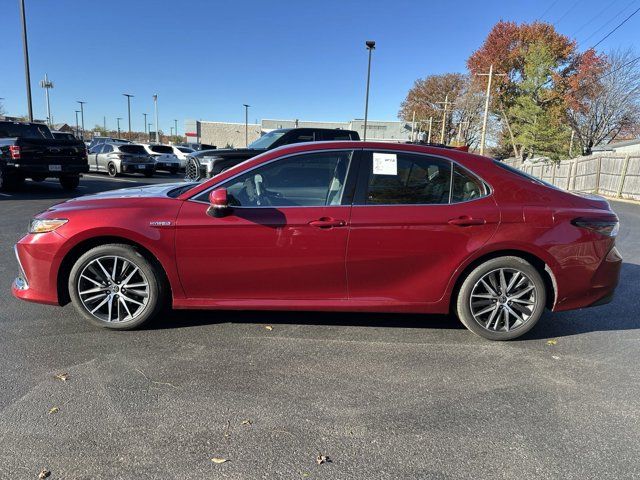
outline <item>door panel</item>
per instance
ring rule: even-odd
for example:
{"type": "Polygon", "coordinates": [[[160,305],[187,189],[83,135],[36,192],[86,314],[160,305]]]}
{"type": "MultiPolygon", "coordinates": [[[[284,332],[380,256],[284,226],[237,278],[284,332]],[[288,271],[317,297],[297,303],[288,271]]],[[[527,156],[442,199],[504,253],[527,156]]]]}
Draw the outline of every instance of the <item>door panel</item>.
{"type": "Polygon", "coordinates": [[[344,263],[348,231],[347,227],[351,206],[321,207],[235,208],[231,214],[222,218],[214,218],[206,214],[209,205],[198,202],[186,201],[178,217],[176,239],[176,256],[182,284],[188,298],[228,299],[346,299],[347,295],[345,267],[344,263]],[[323,228],[309,224],[314,221],[324,218],[344,220],[344,226],[323,228]]]}

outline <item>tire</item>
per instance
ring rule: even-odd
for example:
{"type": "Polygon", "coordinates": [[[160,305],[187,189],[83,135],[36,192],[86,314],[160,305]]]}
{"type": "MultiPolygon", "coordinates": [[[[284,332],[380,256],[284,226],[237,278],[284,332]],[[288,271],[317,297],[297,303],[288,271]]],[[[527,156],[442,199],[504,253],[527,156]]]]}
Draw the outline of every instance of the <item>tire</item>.
{"type": "Polygon", "coordinates": [[[115,164],[112,162],[110,162],[107,167],[108,175],[111,177],[116,177],[118,174],[117,168],[115,164]]]}
{"type": "Polygon", "coordinates": [[[172,175],[176,175],[178,173],[179,169],[175,168],[173,168],[169,170],[169,173],[172,175]]]}
{"type": "Polygon", "coordinates": [[[144,172],[144,176],[147,178],[149,178],[153,177],[154,173],[152,172],[144,172]]]}
{"type": "Polygon", "coordinates": [[[522,258],[513,256],[503,256],[486,261],[470,272],[461,285],[456,302],[456,313],[461,322],[472,332],[487,339],[499,341],[515,339],[532,329],[540,318],[546,305],[546,286],[540,274],[535,267],[522,258]]]}
{"type": "Polygon", "coordinates": [[[63,189],[68,191],[76,189],[79,185],[80,179],[80,177],[76,175],[77,176],[66,176],[60,177],[59,181],[63,189]]]}
{"type": "Polygon", "coordinates": [[[78,312],[93,325],[116,330],[128,330],[137,328],[155,318],[164,307],[166,287],[163,274],[160,268],[148,260],[133,246],[122,244],[106,244],[91,249],[79,257],[73,266],[69,275],[68,286],[70,297],[78,312]],[[114,282],[113,273],[114,265],[116,273],[114,282]],[[127,284],[133,286],[129,289],[125,288],[127,284]]]}

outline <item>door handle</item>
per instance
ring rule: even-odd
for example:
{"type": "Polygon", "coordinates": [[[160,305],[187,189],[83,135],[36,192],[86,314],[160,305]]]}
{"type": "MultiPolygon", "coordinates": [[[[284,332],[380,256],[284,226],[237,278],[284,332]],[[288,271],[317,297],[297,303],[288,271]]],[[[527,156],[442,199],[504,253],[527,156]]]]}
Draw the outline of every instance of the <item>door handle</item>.
{"type": "Polygon", "coordinates": [[[455,218],[448,221],[449,224],[459,226],[463,226],[483,225],[486,223],[485,219],[478,218],[474,218],[467,216],[463,216],[461,217],[455,218]]]}
{"type": "Polygon", "coordinates": [[[346,222],[343,220],[334,219],[330,217],[322,217],[321,219],[315,220],[309,222],[309,225],[318,228],[328,229],[329,228],[338,227],[346,225],[346,222]]]}

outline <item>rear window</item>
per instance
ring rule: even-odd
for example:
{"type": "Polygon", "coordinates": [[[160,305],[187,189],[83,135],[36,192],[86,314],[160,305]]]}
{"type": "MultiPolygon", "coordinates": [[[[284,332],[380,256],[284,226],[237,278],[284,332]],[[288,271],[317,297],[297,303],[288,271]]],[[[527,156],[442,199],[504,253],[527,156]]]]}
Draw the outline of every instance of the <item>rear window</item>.
{"type": "Polygon", "coordinates": [[[143,146],[139,145],[119,145],[118,148],[121,152],[125,153],[134,154],[147,154],[147,153],[143,146]]]}
{"type": "Polygon", "coordinates": [[[0,123],[0,138],[8,138],[17,137],[31,139],[52,139],[54,138],[48,127],[45,125],[12,123],[6,122],[4,123],[0,123]]]}
{"type": "Polygon", "coordinates": [[[151,151],[155,152],[156,153],[166,153],[170,154],[174,152],[170,146],[162,145],[153,145],[151,146],[150,147],[151,151]]]}
{"type": "Polygon", "coordinates": [[[556,189],[560,189],[552,184],[533,176],[526,173],[516,168],[497,160],[494,160],[494,164],[501,168],[521,177],[539,184],[556,189]]]}
{"type": "Polygon", "coordinates": [[[194,150],[190,148],[184,147],[177,147],[178,150],[183,153],[192,153],[196,150],[194,150]]]}

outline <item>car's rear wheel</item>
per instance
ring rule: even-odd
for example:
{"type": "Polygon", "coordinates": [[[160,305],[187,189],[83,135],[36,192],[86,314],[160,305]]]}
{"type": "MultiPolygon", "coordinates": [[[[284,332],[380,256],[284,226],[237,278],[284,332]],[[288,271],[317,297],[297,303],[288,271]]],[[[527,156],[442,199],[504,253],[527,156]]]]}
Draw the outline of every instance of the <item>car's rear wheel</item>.
{"type": "Polygon", "coordinates": [[[110,162],[107,167],[109,176],[112,177],[116,177],[118,174],[116,166],[113,162],[110,162]]]}
{"type": "Polygon", "coordinates": [[[472,270],[464,280],[459,291],[456,304],[456,313],[464,325],[475,334],[491,340],[508,340],[516,338],[533,328],[543,313],[546,302],[546,286],[540,274],[534,266],[520,257],[506,256],[488,260],[472,270]]]}
{"type": "Polygon", "coordinates": [[[163,276],[159,268],[146,259],[137,249],[129,245],[117,244],[108,244],[93,248],[82,255],[71,269],[68,285],[70,296],[76,308],[87,320],[96,325],[112,329],[126,330],[138,327],[151,320],[162,310],[165,290],[163,276]]]}

